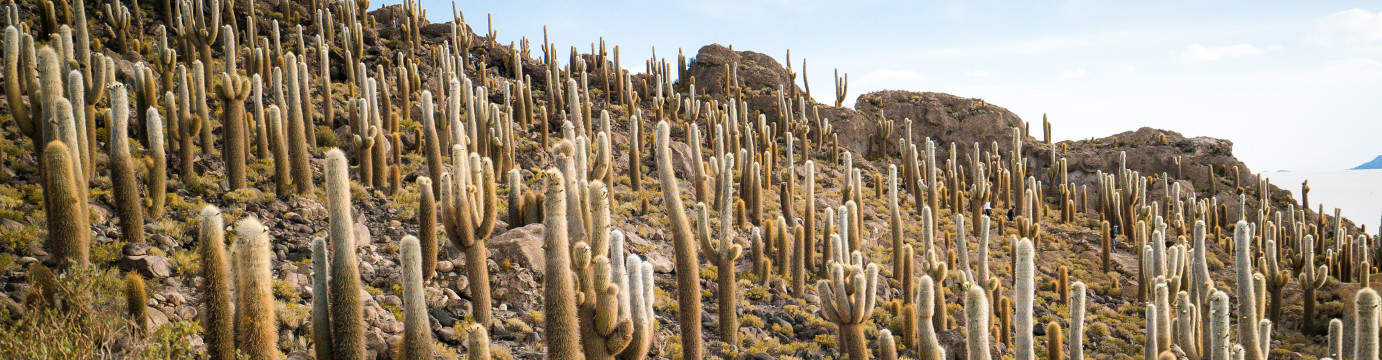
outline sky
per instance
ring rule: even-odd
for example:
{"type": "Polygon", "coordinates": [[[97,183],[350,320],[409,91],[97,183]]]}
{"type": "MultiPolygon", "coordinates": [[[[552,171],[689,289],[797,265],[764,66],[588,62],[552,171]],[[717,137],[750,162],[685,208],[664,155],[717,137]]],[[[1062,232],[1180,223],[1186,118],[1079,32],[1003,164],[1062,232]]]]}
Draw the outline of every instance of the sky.
{"type": "MultiPolygon", "coordinates": [[[[789,48],[798,73],[805,57],[817,102],[833,104],[833,70],[849,74],[848,107],[859,94],[886,89],[942,92],[975,98],[1009,109],[1027,121],[1037,122],[1047,113],[1057,140],[1102,137],[1146,126],[1234,141],[1234,153],[1254,171],[1314,171],[1352,168],[1382,153],[1382,60],[1382,3],[1327,1],[1201,1],[1122,2],[1083,0],[1006,2],[991,1],[785,0],[648,0],[580,1],[468,0],[456,4],[478,33],[486,31],[486,14],[491,14],[500,42],[516,42],[524,36],[539,44],[544,24],[563,57],[572,45],[585,52],[602,37],[611,45],[620,44],[624,66],[640,73],[655,46],[658,56],[674,62],[679,49],[691,57],[701,46],[717,43],[768,54],[782,62],[789,48]]],[[[420,0],[434,23],[452,20],[451,1],[420,0]]]]}

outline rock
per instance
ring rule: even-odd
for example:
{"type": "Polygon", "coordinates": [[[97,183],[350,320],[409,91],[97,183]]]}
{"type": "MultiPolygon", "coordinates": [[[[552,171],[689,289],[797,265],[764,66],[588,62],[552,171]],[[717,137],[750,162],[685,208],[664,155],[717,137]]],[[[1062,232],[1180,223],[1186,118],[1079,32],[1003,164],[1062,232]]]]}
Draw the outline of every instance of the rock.
{"type": "Polygon", "coordinates": [[[122,254],[126,256],[139,256],[146,255],[148,250],[150,246],[144,243],[130,243],[122,247],[122,254]]]}
{"type": "Polygon", "coordinates": [[[430,315],[440,324],[448,328],[452,326],[457,320],[450,312],[445,309],[438,308],[430,309],[430,315]]]}
{"type": "Polygon", "coordinates": [[[357,248],[365,247],[371,244],[371,237],[370,230],[364,224],[356,223],[353,228],[355,232],[355,244],[357,248]]]}
{"type": "Polygon", "coordinates": [[[454,266],[452,262],[448,260],[442,260],[437,262],[435,271],[438,273],[450,273],[453,269],[454,266]]]}
{"type": "Polygon", "coordinates": [[[164,278],[172,275],[171,265],[167,258],[151,255],[141,255],[139,256],[125,256],[119,262],[119,266],[123,269],[133,271],[137,271],[146,278],[164,278]]]}
{"type": "MultiPolygon", "coordinates": [[[[769,55],[750,51],[735,51],[719,44],[711,44],[700,48],[694,58],[688,65],[687,75],[695,77],[698,91],[703,91],[717,99],[725,99],[726,69],[737,64],[737,77],[751,109],[777,109],[778,99],[775,93],[783,84],[795,84],[789,77],[785,67],[769,55]]],[[[768,122],[772,123],[778,120],[777,111],[767,111],[768,122]]],[[[795,85],[789,85],[803,94],[795,85]]],[[[704,135],[712,138],[713,133],[704,135]]]]}
{"type": "Polygon", "coordinates": [[[462,342],[462,340],[458,335],[456,331],[450,326],[440,328],[436,332],[438,340],[444,343],[452,345],[458,344],[462,342]]]}
{"type": "Polygon", "coordinates": [[[888,139],[885,148],[889,154],[900,154],[898,139],[906,135],[905,119],[912,119],[912,141],[918,144],[919,150],[924,150],[925,139],[930,138],[937,142],[938,153],[948,153],[948,144],[953,142],[958,146],[967,150],[977,141],[986,151],[992,142],[997,142],[1001,151],[1010,150],[1012,128],[1026,126],[1021,118],[1007,109],[990,104],[981,99],[963,97],[942,93],[887,90],[861,95],[855,102],[855,111],[841,108],[822,109],[821,117],[830,119],[842,144],[858,156],[867,153],[869,137],[875,134],[873,120],[880,111],[894,121],[892,135],[888,139]]]}
{"type": "Polygon", "coordinates": [[[496,262],[508,261],[514,265],[534,269],[543,269],[545,265],[545,258],[542,247],[545,234],[545,228],[543,224],[537,223],[514,229],[503,233],[493,238],[489,242],[491,247],[494,251],[493,257],[496,262]]]}

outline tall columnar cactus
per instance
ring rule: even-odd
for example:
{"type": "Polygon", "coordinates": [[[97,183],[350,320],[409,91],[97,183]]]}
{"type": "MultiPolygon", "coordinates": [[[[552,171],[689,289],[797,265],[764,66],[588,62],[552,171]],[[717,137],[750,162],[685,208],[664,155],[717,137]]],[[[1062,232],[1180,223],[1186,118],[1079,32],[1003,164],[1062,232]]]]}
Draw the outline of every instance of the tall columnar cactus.
{"type": "Polygon", "coordinates": [[[330,275],[329,249],[325,238],[317,237],[312,240],[312,253],[313,283],[314,296],[312,302],[312,330],[314,350],[317,359],[333,359],[333,343],[330,310],[329,273],[330,275]]]}
{"type": "Polygon", "coordinates": [[[274,171],[275,193],[280,199],[288,197],[292,193],[291,182],[290,163],[288,147],[285,143],[283,118],[279,105],[270,105],[266,112],[266,129],[268,133],[270,146],[274,161],[274,171]]]}
{"type": "Polygon", "coordinates": [[[144,211],[142,198],[138,189],[138,182],[135,176],[133,159],[129,153],[128,122],[129,106],[124,85],[117,82],[108,87],[111,98],[110,122],[111,120],[109,149],[110,161],[110,174],[115,201],[116,213],[120,220],[121,240],[128,243],[144,243],[144,211]]]}
{"type": "Polygon", "coordinates": [[[235,320],[237,339],[237,351],[254,359],[279,359],[282,355],[278,349],[278,333],[277,322],[275,318],[272,271],[273,253],[267,229],[255,218],[250,217],[238,222],[236,229],[237,236],[235,255],[238,259],[234,262],[241,267],[236,269],[237,297],[236,311],[239,317],[235,320]]]}
{"type": "Polygon", "coordinates": [[[630,152],[628,168],[631,188],[634,193],[642,192],[642,186],[642,123],[639,116],[635,115],[630,117],[629,122],[629,130],[630,152]]]}
{"type": "Polygon", "coordinates": [[[898,359],[897,349],[894,337],[889,329],[883,329],[879,332],[880,354],[880,359],[885,360],[894,360],[898,359]]]}
{"type": "Polygon", "coordinates": [[[1230,359],[1230,345],[1229,336],[1230,326],[1229,322],[1230,316],[1229,297],[1222,291],[1215,291],[1210,297],[1210,310],[1209,349],[1209,359],[1214,360],[1226,360],[1230,359]]]}
{"type": "Polygon", "coordinates": [[[463,145],[455,145],[452,151],[453,166],[450,172],[444,172],[441,179],[442,195],[440,199],[442,206],[442,221],[451,242],[466,253],[466,269],[470,284],[472,307],[476,321],[482,324],[489,324],[493,319],[487,262],[489,257],[486,245],[494,227],[498,212],[498,195],[493,164],[489,158],[482,158],[476,153],[470,153],[467,158],[463,145]]]}
{"type": "Polygon", "coordinates": [[[577,307],[575,302],[576,292],[568,234],[566,181],[560,170],[550,169],[545,172],[547,193],[544,210],[546,231],[543,249],[546,258],[544,282],[544,328],[546,332],[545,343],[548,359],[559,360],[583,359],[579,337],[580,333],[577,317],[577,307]]]}
{"type": "MultiPolygon", "coordinates": [[[[441,145],[437,125],[435,118],[433,95],[430,90],[423,90],[421,93],[421,112],[423,123],[424,141],[422,145],[428,171],[428,176],[433,177],[440,177],[443,172],[442,159],[441,151],[443,146],[441,145]]],[[[433,196],[440,196],[440,189],[436,189],[433,196]]]]}
{"type": "Polygon", "coordinates": [[[1035,292],[1035,249],[1030,239],[1022,238],[1016,242],[1016,255],[1015,282],[1014,286],[1016,311],[1014,324],[1016,332],[1015,351],[1015,360],[1035,360],[1034,343],[1032,338],[1033,320],[1033,304],[1035,292]]]}
{"type": "MultiPolygon", "coordinates": [[[[306,135],[306,127],[311,126],[310,120],[304,118],[302,106],[300,86],[307,86],[300,81],[300,75],[296,66],[288,66],[286,72],[288,100],[287,119],[283,125],[286,136],[285,141],[288,145],[289,159],[295,194],[300,195],[309,195],[314,192],[310,167],[308,163],[310,149],[306,135]]],[[[297,57],[290,51],[285,57],[289,64],[297,63],[297,57]]],[[[348,186],[345,190],[348,196],[348,186]]]]}
{"type": "Polygon", "coordinates": [[[1146,306],[1146,323],[1144,329],[1145,336],[1144,339],[1144,360],[1158,360],[1160,352],[1159,339],[1159,330],[1155,320],[1159,317],[1158,310],[1156,304],[1148,303],[1146,306]]]}
{"type": "Polygon", "coordinates": [[[60,266],[71,264],[82,267],[89,264],[90,239],[89,220],[83,213],[81,208],[85,205],[76,179],[81,178],[75,166],[76,160],[66,144],[60,141],[49,142],[43,155],[44,175],[43,190],[47,220],[48,239],[45,247],[60,266]]]}
{"type": "Polygon", "coordinates": [[[426,360],[432,358],[432,342],[429,318],[423,292],[423,271],[422,267],[423,257],[421,246],[418,238],[411,236],[405,236],[401,241],[400,247],[402,258],[404,294],[403,299],[405,316],[404,323],[405,328],[403,338],[401,353],[401,359],[410,360],[426,360]]]}
{"type": "Polygon", "coordinates": [[[972,286],[965,290],[964,309],[966,320],[966,352],[969,360],[987,360],[991,359],[989,342],[990,338],[989,329],[989,324],[991,317],[989,304],[984,289],[976,286],[972,286]]]}
{"type": "Polygon", "coordinates": [[[348,164],[343,152],[334,148],[326,153],[326,169],[327,205],[330,224],[330,240],[332,247],[329,285],[331,323],[333,342],[333,353],[336,359],[362,360],[365,355],[363,312],[363,305],[360,295],[362,289],[355,250],[355,236],[351,210],[348,164]]]}
{"type": "Polygon", "coordinates": [[[1062,343],[1063,343],[1062,336],[1061,327],[1059,323],[1055,321],[1050,321],[1046,328],[1047,344],[1047,360],[1062,360],[1064,357],[1062,343]]]}
{"type": "MultiPolygon", "coordinates": [[[[816,236],[816,199],[815,168],[814,161],[808,158],[804,165],[805,175],[804,185],[805,199],[803,218],[805,234],[803,253],[805,264],[808,268],[815,269],[814,260],[816,236]]],[[[819,275],[825,275],[825,271],[821,270],[819,275]]]]}
{"type": "Polygon", "coordinates": [[[1070,321],[1070,326],[1068,338],[1069,344],[1069,348],[1068,353],[1071,360],[1083,360],[1083,345],[1086,295],[1086,285],[1081,281],[1076,281],[1071,286],[1071,303],[1069,307],[1070,321]]]}
{"type": "MultiPolygon", "coordinates": [[[[681,199],[671,157],[670,142],[670,127],[666,121],[659,121],[657,131],[656,158],[663,195],[672,226],[674,237],[675,269],[677,276],[677,299],[679,306],[678,317],[682,347],[682,355],[684,359],[697,359],[702,358],[700,285],[698,273],[700,265],[697,257],[695,239],[681,199]]],[[[549,202],[551,196],[549,189],[549,202]]]]}
{"type": "MultiPolygon", "coordinates": [[[[930,276],[922,275],[917,288],[917,296],[915,302],[917,317],[917,322],[919,330],[917,336],[918,360],[945,360],[945,351],[940,345],[931,319],[934,313],[934,282],[930,276]]],[[[983,323],[987,323],[988,316],[984,316],[983,323]]],[[[969,323],[974,318],[968,318],[965,322],[969,323]]],[[[985,331],[988,325],[984,325],[985,331]]],[[[975,330],[971,326],[970,331],[975,330]]]]}
{"type": "Polygon", "coordinates": [[[1247,222],[1240,220],[1235,226],[1234,232],[1235,260],[1238,299],[1239,303],[1238,309],[1240,342],[1246,351],[1245,356],[1246,360],[1264,360],[1265,356],[1259,343],[1259,331],[1258,324],[1260,319],[1257,314],[1257,295],[1253,285],[1254,281],[1252,276],[1253,272],[1251,265],[1251,249],[1253,233],[1247,222]]]}
{"type": "MultiPolygon", "coordinates": [[[[222,109],[220,121],[224,131],[222,156],[226,165],[229,190],[236,190],[242,188],[247,184],[245,171],[247,151],[246,146],[248,133],[245,118],[245,101],[248,97],[251,89],[251,83],[248,78],[235,73],[234,60],[227,62],[227,72],[221,73],[220,82],[215,85],[214,92],[221,101],[222,109]]],[[[238,54],[234,32],[227,24],[224,29],[227,58],[232,59],[238,54]]]]}
{"type": "MultiPolygon", "coordinates": [[[[656,331],[656,324],[653,307],[655,299],[655,287],[651,263],[643,261],[639,256],[630,254],[623,264],[616,263],[614,268],[616,275],[626,278],[627,288],[621,283],[620,300],[621,317],[625,316],[623,309],[628,308],[627,318],[631,320],[633,327],[632,339],[626,348],[617,357],[622,360],[645,360],[653,342],[653,335],[656,331]]],[[[615,254],[622,254],[623,234],[617,230],[612,232],[611,238],[615,243],[615,254]]]]}
{"type": "Polygon", "coordinates": [[[178,66],[178,102],[176,108],[178,110],[177,121],[179,148],[179,177],[184,185],[196,183],[196,174],[194,170],[195,150],[194,142],[203,130],[204,123],[200,117],[200,113],[193,115],[193,96],[201,96],[200,90],[205,79],[205,69],[203,63],[198,60],[193,62],[189,76],[189,69],[185,66],[178,66]]]}
{"type": "Polygon", "coordinates": [[[831,261],[830,280],[820,279],[816,285],[820,292],[820,305],[823,319],[835,323],[839,331],[838,340],[840,353],[847,354],[850,360],[865,360],[869,358],[870,351],[864,335],[863,323],[870,318],[876,304],[876,293],[878,266],[870,262],[866,267],[862,254],[858,252],[847,254],[843,251],[847,246],[841,236],[832,235],[832,246],[839,250],[839,256],[831,261]]]}
{"type": "Polygon", "coordinates": [[[236,351],[234,347],[234,320],[231,313],[232,305],[229,265],[225,249],[224,234],[224,225],[221,213],[217,207],[208,205],[201,210],[199,216],[199,245],[198,254],[201,260],[201,275],[203,279],[203,288],[201,294],[203,306],[202,326],[205,330],[204,339],[210,360],[232,360],[236,358],[236,351]]]}
{"type": "Polygon", "coordinates": [[[1351,360],[1379,360],[1379,317],[1378,313],[1379,297],[1374,290],[1366,287],[1358,291],[1355,297],[1355,305],[1354,312],[1356,329],[1355,334],[1355,349],[1351,360]]]}
{"type": "Polygon", "coordinates": [[[1342,359],[1343,351],[1343,322],[1339,319],[1336,318],[1331,320],[1329,324],[1328,337],[1325,357],[1336,359],[1342,359]]]}
{"type": "Polygon", "coordinates": [[[424,176],[419,176],[416,181],[420,200],[417,218],[419,229],[419,239],[421,255],[422,276],[423,280],[430,280],[434,275],[437,261],[438,251],[437,227],[438,221],[436,203],[431,178],[424,176]]]}
{"type": "MultiPolygon", "coordinates": [[[[620,293],[627,290],[615,282],[628,282],[627,274],[615,271],[610,259],[611,248],[610,244],[609,195],[601,180],[590,181],[588,196],[591,204],[592,224],[589,242],[582,241],[573,245],[573,265],[581,293],[576,298],[581,332],[580,336],[584,355],[590,359],[611,360],[626,348],[633,338],[633,325],[627,296],[620,293]]],[[[568,194],[568,201],[576,201],[576,194],[568,194]]],[[[618,240],[622,246],[622,233],[618,240]]]]}
{"type": "MultiPolygon", "coordinates": [[[[223,7],[220,0],[181,0],[178,7],[181,12],[181,16],[177,18],[179,31],[192,45],[196,46],[198,58],[202,63],[209,65],[212,59],[211,46],[218,39],[222,20],[221,11],[223,7]],[[203,1],[210,1],[209,5],[203,1]]],[[[211,144],[204,144],[205,147],[211,144]]]]}
{"type": "Polygon", "coordinates": [[[1263,267],[1262,271],[1263,273],[1269,300],[1268,311],[1268,318],[1274,322],[1279,322],[1280,320],[1284,289],[1292,277],[1290,269],[1281,269],[1278,254],[1277,242],[1273,240],[1266,240],[1266,250],[1258,262],[1263,267]]]}
{"type": "MultiPolygon", "coordinates": [[[[149,162],[149,173],[147,177],[147,185],[150,199],[149,216],[155,219],[161,219],[165,210],[166,194],[167,166],[165,144],[164,123],[156,108],[148,108],[146,118],[147,132],[149,140],[148,148],[149,162]]],[[[172,100],[171,91],[166,98],[172,100]]]]}
{"type": "MultiPolygon", "coordinates": [[[[742,246],[734,241],[735,236],[730,219],[733,213],[730,200],[733,191],[732,171],[722,171],[716,185],[720,185],[720,222],[718,246],[712,244],[710,230],[710,220],[706,203],[697,204],[697,221],[701,234],[699,244],[709,263],[717,267],[717,312],[720,329],[721,339],[732,346],[739,346],[737,279],[734,263],[742,256],[743,250],[742,246]]],[[[732,167],[734,156],[727,154],[723,161],[722,170],[732,167]]],[[[747,186],[757,186],[748,183],[747,186]]]]}
{"type": "MultiPolygon", "coordinates": [[[[1301,241],[1303,264],[1299,278],[1299,282],[1302,289],[1303,309],[1302,333],[1311,334],[1315,332],[1316,292],[1325,283],[1329,273],[1329,266],[1323,264],[1316,267],[1314,262],[1315,254],[1315,241],[1313,236],[1307,234],[1301,241]]],[[[1234,241],[1238,241],[1237,236],[1234,241]]]]}

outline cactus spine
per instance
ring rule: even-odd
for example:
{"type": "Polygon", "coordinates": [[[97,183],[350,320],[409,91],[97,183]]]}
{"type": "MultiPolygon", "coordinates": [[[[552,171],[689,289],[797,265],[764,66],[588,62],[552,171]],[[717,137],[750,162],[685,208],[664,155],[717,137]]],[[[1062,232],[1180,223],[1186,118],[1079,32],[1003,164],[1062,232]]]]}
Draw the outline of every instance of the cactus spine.
{"type": "Polygon", "coordinates": [[[333,353],[336,359],[362,360],[365,355],[363,312],[361,296],[362,289],[355,250],[354,223],[351,212],[348,164],[343,152],[334,148],[326,153],[326,181],[331,243],[330,307],[333,344],[333,353]]]}
{"type": "Polygon", "coordinates": [[[657,128],[656,153],[658,170],[664,198],[672,226],[674,236],[675,262],[677,278],[677,300],[679,304],[678,319],[681,337],[683,359],[698,359],[702,358],[700,286],[698,275],[699,265],[696,252],[695,238],[685,212],[672,163],[670,145],[670,127],[666,121],[660,121],[657,128]]]}
{"type": "Polygon", "coordinates": [[[251,217],[240,221],[236,227],[237,237],[235,251],[237,268],[236,311],[239,316],[236,320],[237,348],[241,353],[255,359],[277,359],[281,357],[278,347],[278,337],[272,281],[272,268],[273,254],[267,230],[257,219],[251,217]]]}
{"type": "Polygon", "coordinates": [[[405,317],[401,359],[410,360],[423,360],[432,358],[432,343],[430,326],[423,291],[423,256],[420,242],[418,238],[411,236],[405,236],[401,241],[402,266],[404,287],[404,294],[403,298],[405,317]]]}

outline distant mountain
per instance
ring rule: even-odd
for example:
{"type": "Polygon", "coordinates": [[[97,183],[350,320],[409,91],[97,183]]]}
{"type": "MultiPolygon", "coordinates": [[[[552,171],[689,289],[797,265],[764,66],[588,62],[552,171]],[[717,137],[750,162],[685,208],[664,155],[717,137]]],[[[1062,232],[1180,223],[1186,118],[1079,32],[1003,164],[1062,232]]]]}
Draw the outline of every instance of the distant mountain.
{"type": "Polygon", "coordinates": [[[1352,170],[1377,169],[1382,169],[1382,155],[1380,155],[1368,162],[1351,169],[1352,170]]]}

